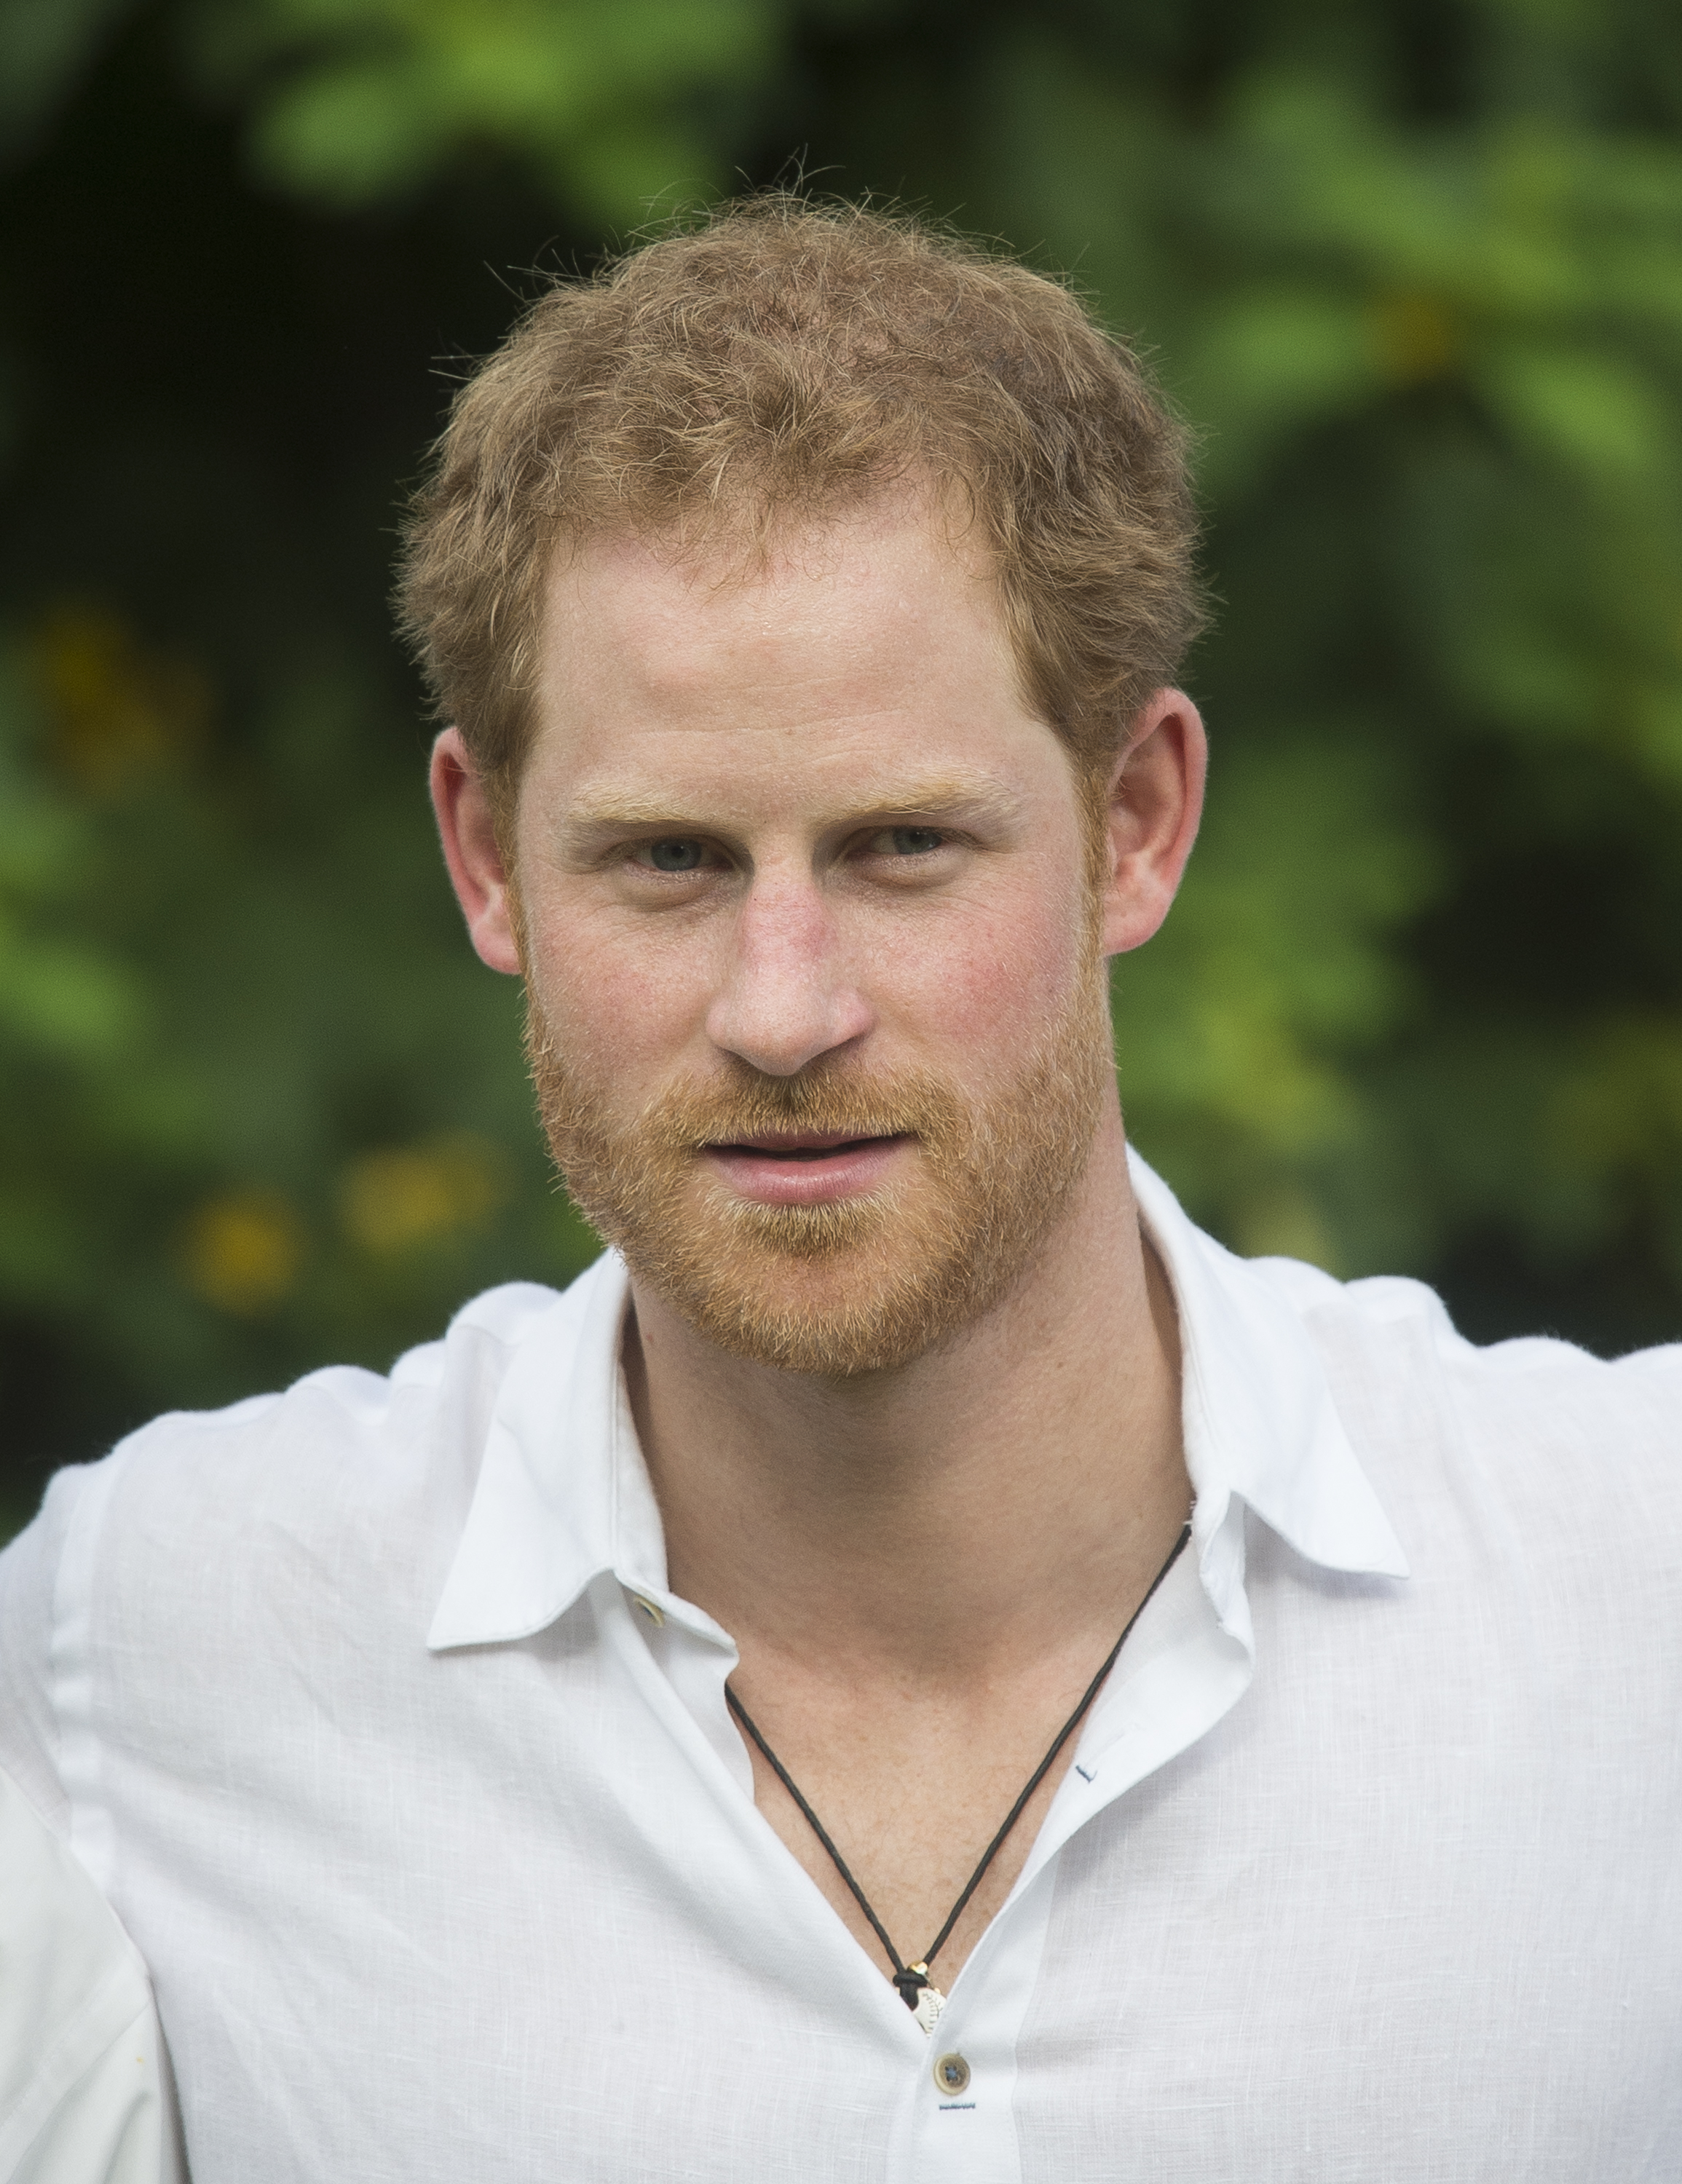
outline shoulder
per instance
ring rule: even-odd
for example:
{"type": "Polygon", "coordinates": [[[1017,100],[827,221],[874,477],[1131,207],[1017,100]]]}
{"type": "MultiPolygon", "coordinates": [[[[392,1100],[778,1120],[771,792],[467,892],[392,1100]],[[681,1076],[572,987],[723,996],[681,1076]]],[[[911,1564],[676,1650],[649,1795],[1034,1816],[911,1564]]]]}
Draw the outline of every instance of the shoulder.
{"type": "Polygon", "coordinates": [[[1484,1416],[1491,1423],[1529,1417],[1532,1422],[1622,1438],[1662,1434],[1674,1450],[1678,1403],[1682,1401],[1682,1340],[1607,1360],[1562,1339],[1540,1334],[1479,1346],[1457,1331],[1440,1295],[1419,1280],[1386,1275],[1344,1283],[1314,1268],[1287,1259],[1250,1261],[1250,1270],[1289,1302],[1323,1357],[1346,1370],[1366,1371],[1378,1383],[1396,1373],[1429,1381],[1465,1407],[1468,1417],[1484,1416]]]}
{"type": "Polygon", "coordinates": [[[314,1370],[282,1391],[255,1396],[215,1412],[165,1413],[131,1435],[102,1462],[61,1475],[54,1490],[159,1511],[186,1496],[230,1522],[321,1501],[337,1507],[403,1493],[424,1479],[473,1462],[511,1359],[525,1344],[563,1327],[591,1281],[588,1273],[565,1294],[530,1283],[509,1284],[484,1293],[459,1310],[443,1338],[406,1352],[384,1373],[348,1365],[314,1370]]]}
{"type": "Polygon", "coordinates": [[[1133,1186],[1147,1231],[1172,1273],[1187,1331],[1241,1367],[1239,1404],[1308,1416],[1326,1403],[1412,1559],[1423,1534],[1451,1535],[1459,1521],[1510,1542],[1556,1540],[1562,1552],[1591,1538],[1604,1546],[1623,1526],[1622,1551],[1629,1554],[1631,1514],[1646,1530],[1638,1552],[1682,1563],[1682,1344],[1663,1346],[1608,1362],[1564,1341],[1540,1336],[1480,1347],[1457,1332],[1441,1300],[1423,1282],[1394,1276],[1341,1281],[1311,1265],[1286,1258],[1239,1259],[1191,1223],[1160,1177],[1130,1150],[1133,1186]]]}
{"type": "Polygon", "coordinates": [[[386,1591],[437,1590],[465,1522],[498,1401],[516,1358],[552,1355],[564,1380],[573,1323],[582,1318],[607,1262],[600,1262],[564,1293],[524,1283],[493,1290],[463,1307],[442,1339],[405,1353],[386,1374],[345,1366],[316,1370],[288,1388],[214,1412],[169,1413],[141,1428],[101,1462],[58,1473],[36,1521],[0,1558],[0,1630],[14,1640],[29,1705],[0,1706],[0,1761],[32,1761],[34,1740],[24,1736],[49,1685],[63,1696],[64,1647],[72,1637],[111,1661],[179,1658],[190,1643],[202,1657],[267,1616],[331,1621],[386,1591]]]}
{"type": "Polygon", "coordinates": [[[1564,1340],[1538,1335],[1479,1346],[1458,1332],[1440,1298],[1423,1283],[1390,1276],[1342,1283],[1312,1268],[1282,1259],[1249,1262],[1250,1271],[1289,1303],[1316,1351],[1345,1429],[1380,1492],[1412,1491],[1432,1479],[1463,1495],[1481,1485],[1524,1514],[1527,1529],[1557,1520],[1591,1533],[1598,1524],[1626,1522],[1636,1508],[1669,1529],[1682,1524],[1682,1342],[1606,1360],[1564,1340]]]}

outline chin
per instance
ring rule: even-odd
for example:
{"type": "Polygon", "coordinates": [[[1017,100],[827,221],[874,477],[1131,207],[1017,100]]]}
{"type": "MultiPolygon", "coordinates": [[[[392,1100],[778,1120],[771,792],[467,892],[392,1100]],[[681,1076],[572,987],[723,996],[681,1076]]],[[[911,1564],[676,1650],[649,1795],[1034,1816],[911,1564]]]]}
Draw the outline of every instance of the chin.
{"type": "Polygon", "coordinates": [[[1022,1272],[1039,1240],[1032,1234],[988,1235],[986,1224],[952,1223],[938,1205],[884,1204],[875,1197],[816,1208],[732,1207],[727,1217],[684,1225],[680,1243],[649,1251],[646,1238],[627,1236],[621,1246],[638,1284],[655,1294],[702,1337],[732,1355],[782,1371],[838,1380],[904,1369],[960,1333],[985,1313],[1022,1272]]]}

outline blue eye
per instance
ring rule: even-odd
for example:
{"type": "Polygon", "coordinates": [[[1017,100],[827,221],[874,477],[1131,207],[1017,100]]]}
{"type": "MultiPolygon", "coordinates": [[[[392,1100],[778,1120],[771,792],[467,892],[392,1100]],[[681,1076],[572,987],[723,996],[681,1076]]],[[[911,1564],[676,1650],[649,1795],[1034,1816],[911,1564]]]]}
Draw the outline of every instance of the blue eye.
{"type": "Polygon", "coordinates": [[[648,845],[649,861],[657,871],[678,873],[692,872],[700,868],[705,853],[700,842],[686,838],[671,838],[653,842],[648,845]]]}
{"type": "Polygon", "coordinates": [[[923,827],[900,827],[888,831],[894,854],[899,855],[918,855],[928,854],[942,846],[944,837],[938,830],[923,827]]]}

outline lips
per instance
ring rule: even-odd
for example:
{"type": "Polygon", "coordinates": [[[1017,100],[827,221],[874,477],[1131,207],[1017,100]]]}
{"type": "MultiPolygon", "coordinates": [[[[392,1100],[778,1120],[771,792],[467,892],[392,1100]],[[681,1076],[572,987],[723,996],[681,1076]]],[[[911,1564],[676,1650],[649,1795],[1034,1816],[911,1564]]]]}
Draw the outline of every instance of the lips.
{"type": "Polygon", "coordinates": [[[810,1206],[864,1195],[880,1186],[916,1140],[905,1134],[863,1137],[837,1132],[787,1131],[757,1134],[741,1140],[707,1145],[705,1156],[738,1197],[767,1206],[810,1206]]]}

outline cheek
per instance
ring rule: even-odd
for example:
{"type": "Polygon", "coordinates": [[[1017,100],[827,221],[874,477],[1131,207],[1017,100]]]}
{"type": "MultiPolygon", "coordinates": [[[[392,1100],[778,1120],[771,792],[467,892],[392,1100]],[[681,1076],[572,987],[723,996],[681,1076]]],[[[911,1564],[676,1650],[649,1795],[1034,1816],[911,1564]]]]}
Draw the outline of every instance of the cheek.
{"type": "Polygon", "coordinates": [[[652,945],[647,934],[627,933],[620,921],[552,904],[533,911],[528,921],[528,979],[536,1006],[571,1059],[601,1078],[634,1080],[639,1073],[666,1065],[703,1033],[711,981],[710,944],[699,936],[666,938],[652,945]]]}
{"type": "Polygon", "coordinates": [[[894,1024],[906,1044],[953,1056],[966,1054],[987,1076],[1013,1076],[1024,1055],[1042,1038],[1049,1015],[1058,1010],[1072,991],[1087,956],[1080,918],[1072,910],[1063,916],[1040,897],[985,916],[963,915],[944,928],[922,933],[883,956],[873,998],[884,1025],[894,1024]]]}

